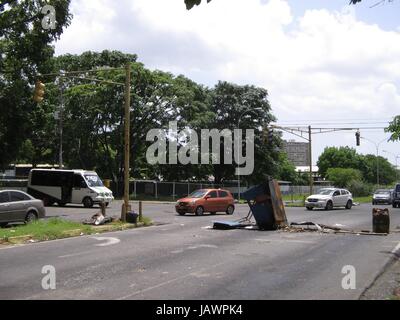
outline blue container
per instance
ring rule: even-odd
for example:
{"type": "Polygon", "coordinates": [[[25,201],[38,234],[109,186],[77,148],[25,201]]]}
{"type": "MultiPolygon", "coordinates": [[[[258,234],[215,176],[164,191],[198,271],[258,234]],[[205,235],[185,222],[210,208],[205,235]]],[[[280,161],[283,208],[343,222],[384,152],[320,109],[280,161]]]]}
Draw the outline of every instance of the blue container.
{"type": "Polygon", "coordinates": [[[250,208],[252,212],[258,226],[261,230],[276,230],[275,219],[274,217],[272,205],[268,203],[258,203],[260,204],[251,205],[250,208]]]}
{"type": "MultiPolygon", "coordinates": [[[[249,204],[250,209],[260,230],[276,230],[277,228],[275,221],[274,212],[271,201],[270,200],[261,202],[253,204],[249,204]]],[[[268,185],[264,183],[251,188],[243,193],[243,198],[249,202],[254,200],[259,197],[267,196],[271,196],[270,190],[268,185]]]]}
{"type": "Polygon", "coordinates": [[[267,194],[267,187],[265,184],[262,184],[258,185],[249,189],[243,193],[242,194],[242,198],[248,201],[254,200],[258,196],[267,194]]]}

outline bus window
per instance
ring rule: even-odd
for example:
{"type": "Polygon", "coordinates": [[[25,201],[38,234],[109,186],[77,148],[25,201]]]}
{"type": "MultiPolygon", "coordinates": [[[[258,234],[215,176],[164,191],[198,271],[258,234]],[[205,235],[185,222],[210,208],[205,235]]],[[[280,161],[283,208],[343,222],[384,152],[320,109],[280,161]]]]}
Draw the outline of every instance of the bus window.
{"type": "Polygon", "coordinates": [[[90,188],[91,187],[103,187],[103,184],[100,178],[96,175],[85,175],[85,178],[90,188]]]}
{"type": "Polygon", "coordinates": [[[73,187],[76,188],[87,188],[87,187],[86,183],[84,179],[81,175],[77,174],[74,174],[74,182],[73,187]]]}

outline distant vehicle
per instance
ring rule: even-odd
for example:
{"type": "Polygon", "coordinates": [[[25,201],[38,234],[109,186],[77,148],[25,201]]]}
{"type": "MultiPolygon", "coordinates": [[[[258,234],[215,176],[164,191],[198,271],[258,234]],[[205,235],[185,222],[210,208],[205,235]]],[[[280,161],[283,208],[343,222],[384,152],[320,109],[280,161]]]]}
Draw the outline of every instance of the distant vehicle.
{"type": "Polygon", "coordinates": [[[32,169],[29,175],[28,184],[28,193],[34,197],[43,200],[45,206],[50,206],[56,202],[59,206],[64,206],[69,203],[76,204],[82,204],[87,208],[91,208],[94,204],[103,202],[107,205],[114,199],[112,191],[105,187],[96,172],[80,170],[32,169]]]}
{"type": "Polygon", "coordinates": [[[395,188],[393,194],[392,204],[393,208],[399,208],[400,206],[400,183],[395,186],[395,188]]]}
{"type": "Polygon", "coordinates": [[[388,204],[388,205],[392,204],[393,198],[393,190],[387,189],[379,189],[375,191],[373,195],[372,202],[373,205],[382,204],[388,204]]]}
{"type": "Polygon", "coordinates": [[[202,216],[204,212],[210,212],[211,214],[215,214],[218,212],[224,212],[229,215],[233,215],[235,208],[234,203],[234,199],[232,195],[229,191],[220,189],[201,189],[195,191],[186,197],[178,200],[175,207],[178,214],[183,215],[187,213],[194,213],[198,216],[202,216]]]}
{"type": "Polygon", "coordinates": [[[325,188],[320,190],[318,194],[312,195],[307,198],[305,202],[305,207],[306,205],[307,210],[311,210],[314,208],[322,208],[326,210],[331,210],[335,207],[344,207],[347,209],[351,209],[353,205],[353,199],[352,195],[349,191],[345,189],[333,188],[325,188]]]}
{"type": "Polygon", "coordinates": [[[35,199],[31,196],[24,192],[15,190],[5,190],[0,192],[0,227],[5,227],[8,223],[17,222],[24,222],[28,223],[36,220],[45,217],[45,210],[43,202],[41,200],[35,199]]]}

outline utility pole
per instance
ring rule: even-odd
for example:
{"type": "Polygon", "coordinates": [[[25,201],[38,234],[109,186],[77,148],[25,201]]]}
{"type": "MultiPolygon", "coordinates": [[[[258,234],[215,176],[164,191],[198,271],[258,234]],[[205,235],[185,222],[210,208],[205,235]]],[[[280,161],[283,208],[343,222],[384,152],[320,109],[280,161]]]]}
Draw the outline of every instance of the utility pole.
{"type": "Polygon", "coordinates": [[[129,183],[130,171],[130,157],[129,159],[130,151],[130,99],[131,101],[130,93],[131,71],[131,67],[130,63],[126,63],[125,68],[126,73],[125,90],[125,105],[124,128],[125,133],[124,138],[124,202],[121,213],[121,221],[126,222],[127,213],[130,209],[129,200],[129,183]]]}
{"type": "Polygon", "coordinates": [[[60,138],[59,145],[59,169],[62,169],[63,167],[63,121],[64,101],[64,86],[62,81],[60,86],[61,90],[60,102],[59,119],[59,134],[60,138]]]}
{"type": "Polygon", "coordinates": [[[379,148],[382,143],[388,140],[388,138],[386,138],[377,143],[376,142],[364,137],[360,137],[363,139],[370,142],[375,145],[376,149],[376,171],[377,175],[376,176],[378,188],[380,185],[380,177],[379,158],[379,148]]]}
{"type": "Polygon", "coordinates": [[[309,141],[309,158],[310,176],[310,182],[309,180],[310,188],[310,195],[314,194],[313,193],[313,180],[312,163],[312,131],[311,126],[308,127],[309,141]]]}

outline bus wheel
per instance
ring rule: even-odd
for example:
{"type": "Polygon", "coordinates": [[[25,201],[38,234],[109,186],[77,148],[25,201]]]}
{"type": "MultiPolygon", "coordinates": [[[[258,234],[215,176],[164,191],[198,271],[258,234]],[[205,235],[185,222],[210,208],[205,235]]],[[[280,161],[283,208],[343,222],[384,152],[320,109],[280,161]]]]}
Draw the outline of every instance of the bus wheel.
{"type": "Polygon", "coordinates": [[[83,204],[85,208],[89,208],[93,207],[93,200],[89,197],[85,197],[83,200],[83,204]]]}

